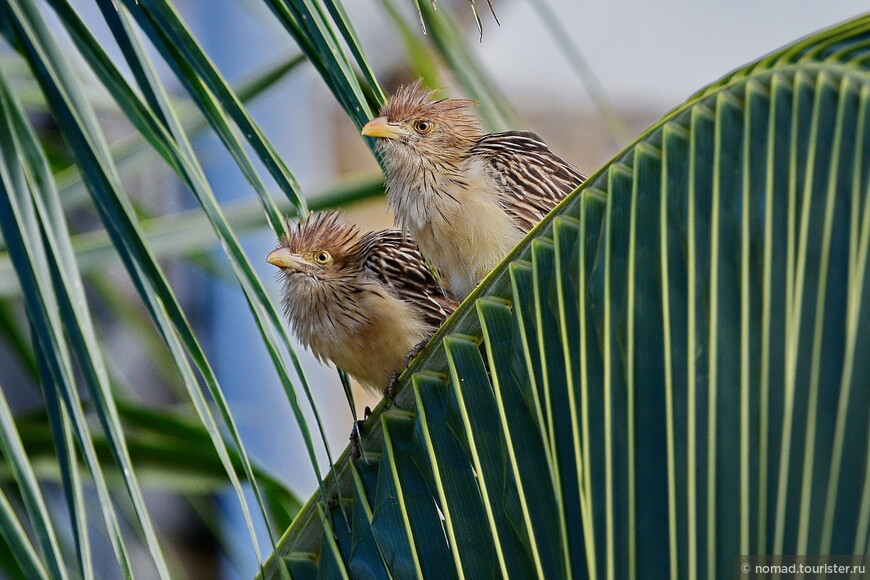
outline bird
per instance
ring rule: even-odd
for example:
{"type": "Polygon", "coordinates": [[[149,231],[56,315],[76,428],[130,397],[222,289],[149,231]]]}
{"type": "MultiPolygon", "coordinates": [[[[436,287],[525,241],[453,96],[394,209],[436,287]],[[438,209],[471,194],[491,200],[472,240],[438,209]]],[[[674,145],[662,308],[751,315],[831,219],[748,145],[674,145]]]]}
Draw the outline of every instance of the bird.
{"type": "Polygon", "coordinates": [[[482,280],[552,208],[586,179],[573,165],[554,154],[538,135],[527,130],[484,134],[477,116],[471,111],[476,102],[466,99],[434,99],[435,91],[425,91],[419,82],[401,86],[380,112],[380,116],[363,125],[361,135],[376,138],[376,149],[383,160],[388,203],[394,213],[397,226],[416,240],[422,253],[437,270],[451,292],[460,300],[466,298],[482,280]]]}
{"type": "Polygon", "coordinates": [[[319,361],[329,361],[355,378],[362,386],[375,393],[384,392],[393,398],[395,379],[407,363],[405,355],[425,342],[456,308],[457,300],[444,291],[424,261],[413,240],[397,229],[361,233],[358,227],[340,222],[340,212],[330,210],[316,213],[294,224],[288,220],[287,233],[279,238],[278,247],[267,255],[267,262],[279,268],[284,315],[300,343],[311,351],[319,361]]]}

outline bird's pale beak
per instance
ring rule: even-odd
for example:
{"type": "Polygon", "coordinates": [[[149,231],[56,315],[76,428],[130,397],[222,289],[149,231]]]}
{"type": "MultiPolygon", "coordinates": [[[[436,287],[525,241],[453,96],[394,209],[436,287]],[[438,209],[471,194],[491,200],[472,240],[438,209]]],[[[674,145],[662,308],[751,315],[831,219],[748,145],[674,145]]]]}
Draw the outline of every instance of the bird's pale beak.
{"type": "Polygon", "coordinates": [[[300,256],[291,252],[288,247],[281,247],[269,253],[266,259],[268,263],[280,268],[289,268],[298,269],[305,264],[305,260],[300,256]]]}
{"type": "Polygon", "coordinates": [[[377,117],[366,124],[362,129],[361,134],[364,136],[382,138],[394,139],[407,133],[401,126],[389,123],[386,117],[377,117]]]}

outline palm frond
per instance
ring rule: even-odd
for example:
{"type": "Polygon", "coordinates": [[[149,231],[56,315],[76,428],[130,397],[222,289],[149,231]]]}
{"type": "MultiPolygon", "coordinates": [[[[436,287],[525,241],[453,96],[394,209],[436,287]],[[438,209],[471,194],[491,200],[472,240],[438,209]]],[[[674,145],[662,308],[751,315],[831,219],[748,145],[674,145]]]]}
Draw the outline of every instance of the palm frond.
{"type": "Polygon", "coordinates": [[[318,498],[309,501],[281,543],[280,557],[305,578],[317,568],[370,577],[536,577],[730,576],[733,555],[757,553],[863,554],[868,541],[870,385],[867,377],[870,282],[866,276],[870,229],[868,138],[870,17],[863,17],[795,43],[712,84],[655,125],[563,202],[460,307],[406,374],[396,409],[378,408],[362,430],[367,461],[343,455],[333,475],[353,516],[350,539],[324,539],[336,524],[320,524],[318,498]]]}

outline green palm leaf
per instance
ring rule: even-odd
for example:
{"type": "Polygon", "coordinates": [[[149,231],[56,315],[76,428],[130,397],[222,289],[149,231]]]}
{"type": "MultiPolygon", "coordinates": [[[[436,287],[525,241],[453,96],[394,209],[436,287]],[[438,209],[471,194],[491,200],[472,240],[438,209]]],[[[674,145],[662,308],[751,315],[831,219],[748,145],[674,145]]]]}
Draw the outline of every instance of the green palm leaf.
{"type": "Polygon", "coordinates": [[[697,94],[653,127],[564,201],[482,284],[438,334],[404,378],[397,409],[378,409],[363,429],[365,460],[343,456],[334,474],[353,515],[350,530],[313,497],[281,542],[280,554],[301,579],[315,576],[404,577],[700,577],[729,576],[735,554],[862,554],[867,549],[870,517],[870,378],[870,282],[866,277],[870,228],[870,17],[863,17],[798,42],[740,70],[697,94]]]}

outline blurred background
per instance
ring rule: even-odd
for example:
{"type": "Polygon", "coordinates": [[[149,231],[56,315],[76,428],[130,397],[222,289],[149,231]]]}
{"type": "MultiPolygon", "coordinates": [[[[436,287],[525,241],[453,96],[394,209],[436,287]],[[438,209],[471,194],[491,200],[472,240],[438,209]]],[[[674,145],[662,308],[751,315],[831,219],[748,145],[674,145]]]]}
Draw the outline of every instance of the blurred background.
{"type": "MultiPolygon", "coordinates": [[[[738,67],[800,37],[862,13],[865,1],[777,0],[697,3],[676,0],[589,2],[569,0],[492,0],[500,25],[479,1],[482,37],[468,3],[463,0],[441,1],[438,9],[452,12],[460,23],[465,48],[503,99],[508,126],[536,131],[560,154],[589,176],[650,125],[702,87],[738,67]]],[[[136,165],[124,172],[124,182],[143,220],[157,219],[154,235],[167,273],[215,368],[249,453],[303,501],[315,491],[316,484],[295,420],[245,301],[207,224],[191,218],[197,203],[154,154],[137,157],[136,165]],[[158,221],[167,213],[182,216],[178,221],[158,221]]],[[[311,201],[340,189],[378,181],[378,167],[355,127],[313,68],[302,63],[246,104],[311,201]]],[[[141,308],[124,299],[134,293],[130,279],[98,230],[100,225],[82,189],[71,197],[71,225],[77,235],[101,339],[120,388],[129,400],[147,407],[171,408],[179,403],[177,381],[141,308]]],[[[197,503],[165,486],[147,493],[157,524],[178,548],[178,562],[191,578],[250,578],[257,571],[234,495],[218,494],[216,502],[197,503]]],[[[173,4],[230,85],[240,87],[263,71],[300,51],[263,4],[246,0],[178,0],[173,4]]],[[[215,193],[239,232],[242,245],[276,303],[280,300],[275,271],[264,260],[277,241],[260,213],[250,186],[217,138],[204,134],[194,143],[215,193]]],[[[353,0],[344,4],[376,75],[387,94],[416,77],[396,18],[420,37],[413,0],[353,0]]],[[[320,365],[300,349],[300,354],[335,458],[345,446],[353,420],[335,370],[320,365]]],[[[10,331],[0,337],[0,383],[16,414],[38,409],[41,403],[32,361],[10,331]]],[[[343,206],[346,220],[366,230],[391,227],[392,221],[381,194],[343,206]]],[[[19,289],[7,255],[0,255],[0,292],[4,326],[24,326],[19,289]]],[[[70,155],[36,97],[28,105],[43,142],[51,147],[56,168],[70,163],[70,155]]],[[[130,138],[133,129],[94,82],[93,93],[105,130],[116,144],[130,138]]],[[[32,81],[8,45],[3,44],[1,65],[24,95],[32,81]]],[[[98,37],[109,39],[94,1],[76,0],[73,4],[98,37]]],[[[467,96],[445,67],[436,77],[446,96],[467,96]]],[[[355,392],[356,413],[378,401],[359,390],[355,392]]],[[[437,50],[416,57],[440,61],[437,50]]]]}

